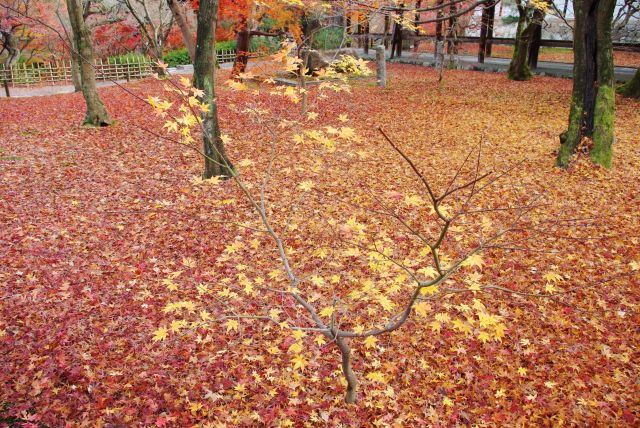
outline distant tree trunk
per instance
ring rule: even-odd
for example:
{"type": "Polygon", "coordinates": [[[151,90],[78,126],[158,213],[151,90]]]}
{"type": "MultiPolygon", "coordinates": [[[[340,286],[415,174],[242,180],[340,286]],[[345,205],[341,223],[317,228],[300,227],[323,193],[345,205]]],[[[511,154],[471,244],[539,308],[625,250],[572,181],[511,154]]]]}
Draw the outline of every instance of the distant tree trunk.
{"type": "MultiPolygon", "coordinates": [[[[4,62],[5,70],[9,70],[11,67],[17,63],[20,56],[19,41],[18,37],[14,36],[10,31],[2,31],[2,36],[5,41],[2,46],[2,50],[7,50],[7,56],[4,62]]],[[[5,91],[5,95],[10,98],[10,93],[9,86],[11,73],[6,73],[3,80],[3,84],[5,91]]]]}
{"type": "Polygon", "coordinates": [[[450,5],[450,16],[448,22],[449,27],[447,31],[447,54],[458,55],[458,43],[456,39],[457,33],[457,19],[456,15],[458,10],[455,2],[450,5]]]}
{"type": "MultiPolygon", "coordinates": [[[[419,22],[421,17],[421,13],[420,12],[416,12],[414,16],[415,24],[414,24],[416,28],[415,33],[416,37],[421,35],[420,34],[420,26],[419,22]]],[[[414,43],[414,50],[417,51],[419,46],[419,40],[415,38],[414,43]]],[[[415,8],[418,9],[421,7],[421,0],[417,0],[415,4],[415,8]]]]}
{"type": "Polygon", "coordinates": [[[623,86],[619,88],[618,92],[625,97],[634,98],[640,98],[640,69],[638,69],[635,74],[633,78],[623,86]]]}
{"type": "Polygon", "coordinates": [[[513,55],[508,71],[508,77],[512,80],[522,81],[531,79],[532,75],[528,63],[530,43],[538,26],[541,25],[545,15],[545,10],[538,8],[533,8],[533,10],[522,5],[521,1],[517,0],[517,4],[519,13],[519,19],[516,32],[516,36],[513,55]],[[528,16],[531,12],[531,17],[528,16]]]}
{"type": "Polygon", "coordinates": [[[589,151],[591,160],[595,163],[610,168],[612,160],[612,145],[614,141],[614,108],[615,104],[614,73],[612,46],[612,21],[616,0],[574,0],[574,48],[573,87],[568,128],[560,137],[561,145],[557,160],[558,165],[567,166],[577,148],[589,151]]]}
{"type": "Polygon", "coordinates": [[[82,90],[86,105],[86,113],[84,121],[84,125],[101,126],[106,126],[112,124],[109,116],[97,92],[95,79],[94,64],[94,57],[90,32],[84,21],[82,4],[80,4],[80,0],[66,0],[67,7],[75,43],[80,60],[80,70],[82,85],[82,90]]]}
{"type": "Polygon", "coordinates": [[[188,52],[192,63],[194,62],[195,58],[195,45],[192,34],[187,21],[184,15],[180,4],[175,0],[167,0],[167,3],[173,15],[175,21],[180,29],[182,35],[183,41],[188,52]]]}
{"type": "Polygon", "coordinates": [[[209,178],[216,176],[230,176],[234,173],[233,166],[227,157],[221,137],[220,132],[214,88],[215,76],[215,34],[217,22],[218,0],[200,0],[200,4],[197,19],[197,28],[196,49],[194,65],[194,86],[204,91],[203,101],[209,105],[209,113],[203,113],[203,151],[205,156],[203,178],[209,178]]]}
{"type": "Polygon", "coordinates": [[[73,48],[71,54],[71,73],[72,81],[74,88],[74,92],[82,92],[82,83],[80,67],[80,63],[81,61],[78,55],[77,47],[72,39],[72,46],[73,48]]]}
{"type": "Polygon", "coordinates": [[[529,49],[528,62],[530,69],[536,69],[538,63],[539,53],[541,45],[542,29],[542,25],[536,25],[530,45],[529,49]]]}
{"type": "Polygon", "coordinates": [[[251,34],[247,25],[245,21],[245,23],[237,33],[236,38],[236,54],[232,71],[232,76],[236,76],[246,71],[247,63],[248,65],[251,34]]]}

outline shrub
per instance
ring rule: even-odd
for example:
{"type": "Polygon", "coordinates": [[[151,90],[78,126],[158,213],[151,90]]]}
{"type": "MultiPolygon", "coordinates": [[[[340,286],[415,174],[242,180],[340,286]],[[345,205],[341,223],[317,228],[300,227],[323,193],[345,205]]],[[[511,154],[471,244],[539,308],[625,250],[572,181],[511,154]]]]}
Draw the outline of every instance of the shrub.
{"type": "Polygon", "coordinates": [[[312,48],[317,49],[328,50],[337,49],[341,46],[343,38],[343,30],[340,28],[336,28],[333,27],[329,28],[324,28],[320,30],[314,35],[312,43],[312,48]]]}
{"type": "Polygon", "coordinates": [[[333,61],[329,67],[329,74],[340,74],[359,77],[369,76],[373,72],[367,67],[367,62],[361,59],[356,59],[355,57],[348,55],[341,55],[339,59],[333,61]]]}
{"type": "Polygon", "coordinates": [[[171,67],[175,67],[178,65],[184,65],[192,63],[186,48],[181,48],[179,49],[172,50],[163,55],[163,61],[171,67]]]}

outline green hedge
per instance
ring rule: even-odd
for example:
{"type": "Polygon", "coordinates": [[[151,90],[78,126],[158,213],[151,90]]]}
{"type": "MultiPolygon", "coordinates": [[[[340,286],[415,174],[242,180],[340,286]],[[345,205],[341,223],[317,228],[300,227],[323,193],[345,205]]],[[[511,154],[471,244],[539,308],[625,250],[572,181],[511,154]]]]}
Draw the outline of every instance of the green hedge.
{"type": "Polygon", "coordinates": [[[315,33],[313,37],[313,41],[312,46],[314,49],[327,50],[337,49],[341,46],[343,37],[343,29],[341,28],[329,27],[331,28],[324,28],[315,33]]]}
{"type": "MultiPolygon", "coordinates": [[[[250,45],[250,51],[265,51],[272,52],[277,50],[280,42],[278,38],[272,37],[252,37],[250,45]]],[[[191,63],[186,47],[178,49],[172,50],[163,55],[163,62],[167,63],[170,67],[174,67],[178,65],[185,65],[191,63]]],[[[236,49],[236,40],[216,42],[216,49],[229,51],[236,49]]]]}

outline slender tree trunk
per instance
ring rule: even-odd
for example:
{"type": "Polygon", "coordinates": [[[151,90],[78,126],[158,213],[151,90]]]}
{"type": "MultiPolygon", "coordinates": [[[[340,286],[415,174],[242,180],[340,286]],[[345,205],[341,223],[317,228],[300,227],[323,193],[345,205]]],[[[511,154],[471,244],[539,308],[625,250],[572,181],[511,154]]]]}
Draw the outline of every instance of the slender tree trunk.
{"type": "MultiPolygon", "coordinates": [[[[415,25],[416,27],[415,34],[416,36],[420,36],[420,24],[417,23],[420,21],[421,16],[421,12],[416,12],[414,16],[415,25]]],[[[414,46],[413,47],[415,51],[417,51],[419,47],[419,40],[415,38],[414,42],[414,46]]],[[[418,9],[421,7],[421,0],[417,0],[415,4],[415,8],[418,9]]]]}
{"type": "Polygon", "coordinates": [[[192,33],[190,29],[187,21],[182,9],[181,5],[175,0],[167,0],[167,3],[171,11],[175,21],[180,29],[182,35],[183,41],[188,52],[192,63],[194,62],[195,58],[195,45],[192,33]]]}
{"type": "MultiPolygon", "coordinates": [[[[485,51],[485,57],[492,57],[492,48],[493,44],[491,40],[493,37],[493,33],[495,17],[495,13],[496,1],[493,1],[488,8],[488,15],[487,34],[488,42],[487,40],[485,51]]],[[[501,8],[502,6],[502,2],[500,2],[501,8]]]]}
{"type": "Polygon", "coordinates": [[[635,74],[633,78],[623,86],[619,88],[618,92],[625,97],[634,98],[640,98],[640,69],[638,69],[635,74]]]}
{"type": "Polygon", "coordinates": [[[200,0],[197,23],[196,51],[194,65],[194,86],[204,91],[203,101],[209,105],[209,113],[203,113],[203,151],[205,156],[203,178],[209,178],[216,176],[231,176],[234,172],[233,166],[227,157],[220,134],[214,85],[215,81],[215,35],[217,20],[218,0],[200,0]]]}
{"type": "Polygon", "coordinates": [[[614,141],[614,107],[615,101],[614,72],[611,35],[613,14],[616,0],[574,0],[574,50],[573,87],[568,128],[560,137],[561,145],[557,160],[558,165],[567,167],[574,152],[578,149],[589,151],[591,160],[595,163],[610,168],[612,160],[612,145],[614,141]]]}
{"type": "Polygon", "coordinates": [[[453,2],[450,6],[450,18],[448,19],[448,23],[449,27],[447,33],[447,53],[453,55],[458,55],[458,43],[456,39],[457,33],[457,17],[455,17],[457,10],[457,4],[453,2]]]}
{"type": "Polygon", "coordinates": [[[358,386],[357,378],[352,368],[351,357],[351,350],[345,338],[343,337],[338,337],[336,341],[341,353],[343,375],[347,383],[347,389],[345,395],[345,403],[352,404],[357,401],[357,384],[358,386]]]}
{"type": "Polygon", "coordinates": [[[94,62],[94,57],[92,45],[91,34],[85,23],[83,16],[83,8],[79,0],[66,0],[67,7],[74,38],[80,60],[80,70],[82,85],[82,90],[86,105],[86,113],[84,121],[84,125],[101,126],[106,126],[112,124],[109,116],[97,92],[95,79],[94,62]]]}
{"type": "Polygon", "coordinates": [[[542,25],[536,25],[533,34],[529,49],[528,60],[528,64],[531,69],[536,69],[538,63],[539,53],[541,45],[542,31],[542,25]]]}
{"type": "Polygon", "coordinates": [[[77,51],[77,47],[75,46],[75,42],[72,42],[73,49],[71,53],[71,59],[70,63],[71,67],[71,75],[74,88],[74,92],[82,92],[82,80],[81,75],[80,64],[81,60],[79,58],[77,51]]]}
{"type": "Polygon", "coordinates": [[[241,73],[244,73],[248,64],[251,34],[248,27],[245,22],[241,29],[237,33],[236,42],[236,54],[235,58],[232,72],[232,76],[237,76],[241,73]]]}

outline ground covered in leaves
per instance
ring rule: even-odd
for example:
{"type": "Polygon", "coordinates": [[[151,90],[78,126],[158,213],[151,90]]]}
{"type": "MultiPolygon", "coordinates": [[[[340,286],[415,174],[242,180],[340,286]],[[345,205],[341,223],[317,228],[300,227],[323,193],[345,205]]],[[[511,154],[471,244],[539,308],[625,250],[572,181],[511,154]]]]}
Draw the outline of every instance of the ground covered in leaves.
{"type": "MultiPolygon", "coordinates": [[[[273,172],[265,193],[276,227],[283,232],[294,267],[306,281],[300,288],[326,315],[355,330],[380,324],[401,307],[406,287],[402,268],[385,263],[370,248],[373,241],[402,266],[429,275],[428,255],[398,219],[430,236],[438,223],[425,207],[422,185],[377,129],[380,125],[442,193],[471,149],[473,156],[460,175],[473,176],[479,147],[481,170],[505,175],[478,198],[473,219],[457,223],[445,250],[452,260],[482,235],[513,219],[517,203],[531,204],[525,228],[476,257],[448,282],[467,291],[442,297],[433,289],[406,325],[389,335],[351,342],[360,385],[358,405],[344,405],[337,349],[320,336],[256,320],[206,322],[234,310],[305,324],[294,303],[267,290],[287,287],[271,242],[258,231],[260,224],[232,182],[208,183],[196,179],[202,164],[196,152],[145,131],[167,135],[149,106],[114,86],[100,91],[117,124],[103,129],[80,128],[84,105],[80,94],[0,100],[0,355],[0,424],[16,420],[49,426],[297,426],[540,425],[630,426],[639,423],[640,293],[638,289],[640,178],[639,102],[618,98],[614,169],[594,168],[581,156],[567,171],[553,167],[559,135],[567,124],[570,80],[538,77],[529,82],[510,82],[501,74],[448,71],[439,85],[434,70],[392,64],[389,87],[380,90],[370,81],[357,81],[351,94],[339,93],[311,102],[309,115],[294,123],[299,105],[254,89],[238,92],[222,86],[219,91],[221,121],[230,154],[252,191],[257,191],[271,158],[273,172]],[[523,294],[487,288],[494,285],[523,294]]],[[[126,85],[134,94],[167,97],[160,82],[150,80],[126,85]]]]}

